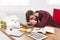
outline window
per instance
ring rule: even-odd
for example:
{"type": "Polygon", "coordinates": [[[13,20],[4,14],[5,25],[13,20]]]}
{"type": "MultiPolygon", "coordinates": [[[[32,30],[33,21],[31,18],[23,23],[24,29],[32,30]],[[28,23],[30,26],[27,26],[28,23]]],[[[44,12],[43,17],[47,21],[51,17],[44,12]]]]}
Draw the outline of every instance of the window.
{"type": "Polygon", "coordinates": [[[11,5],[16,6],[14,5],[24,6],[29,5],[29,0],[0,0],[0,5],[1,5],[5,6],[3,5],[8,6],[10,5],[11,7],[11,5]]]}
{"type": "Polygon", "coordinates": [[[48,1],[50,5],[60,5],[60,0],[46,0],[48,1]]]}

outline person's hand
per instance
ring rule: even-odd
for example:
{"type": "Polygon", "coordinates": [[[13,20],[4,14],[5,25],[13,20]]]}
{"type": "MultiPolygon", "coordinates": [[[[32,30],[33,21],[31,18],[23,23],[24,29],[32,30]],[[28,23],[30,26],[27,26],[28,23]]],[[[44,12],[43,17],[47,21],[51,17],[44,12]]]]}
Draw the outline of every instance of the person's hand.
{"type": "Polygon", "coordinates": [[[38,22],[34,20],[30,20],[30,22],[33,26],[34,25],[38,22]]]}

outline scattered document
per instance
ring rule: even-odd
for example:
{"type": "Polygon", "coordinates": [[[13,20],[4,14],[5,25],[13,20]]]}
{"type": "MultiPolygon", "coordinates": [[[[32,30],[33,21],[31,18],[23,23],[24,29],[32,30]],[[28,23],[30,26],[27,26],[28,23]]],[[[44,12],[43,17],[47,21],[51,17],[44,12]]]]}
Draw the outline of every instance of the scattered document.
{"type": "Polygon", "coordinates": [[[46,34],[46,32],[53,33],[55,33],[54,28],[50,27],[49,27],[45,26],[47,27],[41,28],[35,27],[32,32],[38,33],[36,32],[43,32],[41,33],[46,34]]]}
{"type": "Polygon", "coordinates": [[[41,28],[35,27],[32,32],[38,33],[39,32],[43,32],[41,33],[46,34],[46,30],[45,32],[44,28],[41,28]]]}
{"type": "Polygon", "coordinates": [[[51,33],[55,33],[54,28],[50,27],[46,27],[43,29],[47,32],[51,33]]]}
{"type": "Polygon", "coordinates": [[[15,29],[15,30],[10,31],[8,32],[7,30],[7,34],[13,36],[19,37],[23,35],[24,33],[20,31],[15,29]]]}
{"type": "Polygon", "coordinates": [[[6,33],[3,33],[0,29],[0,40],[12,40],[6,35],[4,34],[6,33]]]}

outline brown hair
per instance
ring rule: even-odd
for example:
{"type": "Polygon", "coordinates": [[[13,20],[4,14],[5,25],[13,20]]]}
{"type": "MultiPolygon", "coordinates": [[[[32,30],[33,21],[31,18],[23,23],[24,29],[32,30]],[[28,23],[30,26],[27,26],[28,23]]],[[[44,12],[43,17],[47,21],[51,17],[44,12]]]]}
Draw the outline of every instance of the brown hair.
{"type": "Polygon", "coordinates": [[[32,10],[28,10],[26,13],[26,19],[28,23],[29,21],[30,14],[31,15],[33,15],[33,11],[32,10]]]}

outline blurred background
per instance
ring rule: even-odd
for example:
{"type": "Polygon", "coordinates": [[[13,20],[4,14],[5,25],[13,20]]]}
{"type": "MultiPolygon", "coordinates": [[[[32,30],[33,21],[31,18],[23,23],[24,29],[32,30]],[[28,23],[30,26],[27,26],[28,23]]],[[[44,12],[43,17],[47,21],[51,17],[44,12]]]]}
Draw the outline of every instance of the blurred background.
{"type": "Polygon", "coordinates": [[[53,17],[53,9],[56,8],[60,8],[60,0],[0,0],[0,18],[1,18],[8,15],[8,16],[11,15],[17,15],[22,23],[23,21],[24,23],[25,18],[25,14],[27,10],[34,10],[32,11],[40,10],[44,10],[48,11],[53,17]]]}

